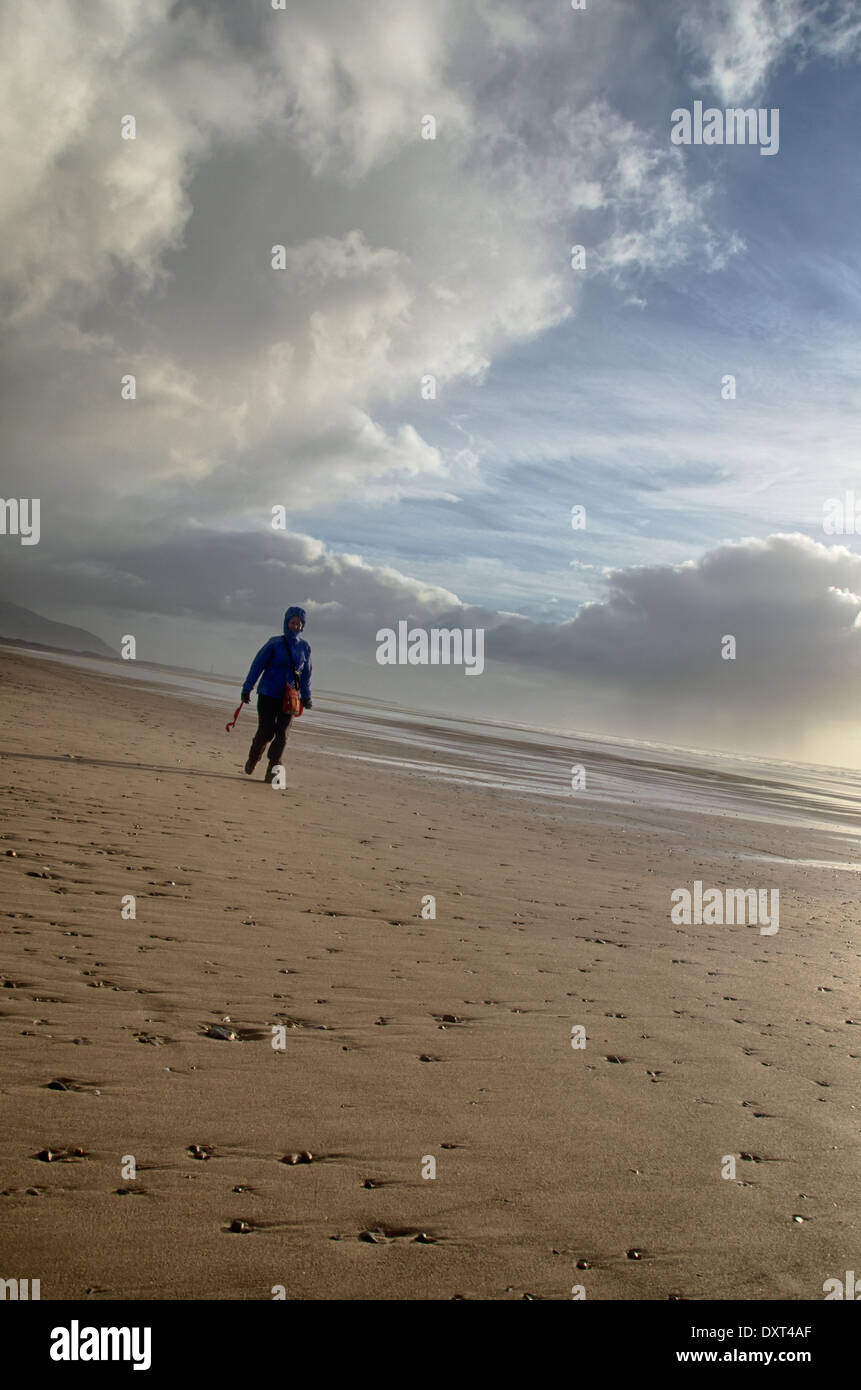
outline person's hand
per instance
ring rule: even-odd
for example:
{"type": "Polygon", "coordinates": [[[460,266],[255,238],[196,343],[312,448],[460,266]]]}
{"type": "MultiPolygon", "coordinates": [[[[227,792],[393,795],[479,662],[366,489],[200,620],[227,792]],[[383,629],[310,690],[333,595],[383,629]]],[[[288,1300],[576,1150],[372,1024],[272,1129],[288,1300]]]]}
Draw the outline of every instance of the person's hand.
{"type": "Polygon", "coordinates": [[[241,700],[243,704],[248,704],[250,701],[250,693],[243,690],[241,693],[241,700]]]}
{"type": "Polygon", "coordinates": [[[303,698],[302,702],[303,709],[309,709],[313,708],[311,699],[304,700],[303,698]]]}

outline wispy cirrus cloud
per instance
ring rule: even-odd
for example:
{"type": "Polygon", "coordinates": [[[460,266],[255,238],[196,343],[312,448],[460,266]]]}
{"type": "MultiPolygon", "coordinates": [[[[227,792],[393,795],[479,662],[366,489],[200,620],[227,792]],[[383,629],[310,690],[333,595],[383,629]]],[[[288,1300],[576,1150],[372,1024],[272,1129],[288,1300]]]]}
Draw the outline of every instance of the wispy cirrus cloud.
{"type": "Polygon", "coordinates": [[[721,0],[702,8],[683,6],[679,23],[679,33],[696,66],[692,79],[709,84],[726,103],[760,97],[771,75],[785,60],[800,65],[820,55],[837,60],[850,57],[861,49],[861,17],[841,0],[810,4],[810,0],[721,0]]]}

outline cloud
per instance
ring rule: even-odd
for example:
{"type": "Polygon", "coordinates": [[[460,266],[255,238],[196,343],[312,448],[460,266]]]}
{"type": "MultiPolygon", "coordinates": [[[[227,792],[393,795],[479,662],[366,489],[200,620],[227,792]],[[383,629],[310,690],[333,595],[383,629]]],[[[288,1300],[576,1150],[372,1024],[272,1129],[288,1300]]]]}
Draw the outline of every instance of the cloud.
{"type": "MultiPolygon", "coordinates": [[[[704,228],[705,189],[688,189],[684,164],[618,113],[585,63],[542,80],[560,41],[582,47],[571,17],[511,5],[383,0],[367,9],[337,3],[239,13],[233,6],[97,0],[85,9],[56,0],[49,25],[38,5],[7,19],[5,113],[9,119],[1,186],[0,291],[15,328],[7,344],[9,474],[41,489],[46,512],[78,526],[82,548],[133,510],[157,534],[160,516],[250,522],[286,499],[295,513],[351,497],[376,504],[414,489],[445,496],[475,458],[462,450],[444,454],[424,437],[440,408],[420,399],[420,381],[432,373],[441,394],[456,379],[480,383],[495,358],[574,314],[582,288],[567,259],[578,225],[590,227],[596,265],[619,279],[702,255],[715,265],[731,243],[704,228]],[[495,85],[509,64],[528,63],[502,110],[495,85]],[[137,400],[120,402],[120,376],[137,377],[137,400]],[[287,269],[271,269],[271,246],[287,247],[287,269]],[[121,140],[120,120],[135,115],[137,139],[121,140]],[[425,114],[437,119],[437,140],[420,139],[425,114]],[[383,424],[383,410],[398,409],[402,421],[383,424]]],[[[606,47],[625,15],[612,6],[581,32],[606,47]]]]}
{"type": "Polygon", "coordinates": [[[66,312],[86,304],[122,269],[144,290],[160,277],[164,253],[178,245],[191,210],[187,189],[195,166],[208,155],[219,136],[242,142],[274,109],[274,92],[254,82],[255,72],[230,51],[215,18],[178,9],[168,0],[93,0],[85,8],[60,0],[47,10],[39,6],[25,14],[6,11],[2,31],[3,72],[0,106],[6,136],[0,179],[3,208],[0,273],[16,319],[26,318],[51,305],[66,312]],[[137,121],[137,140],[121,140],[121,119],[131,113],[137,121]]]}
{"type": "MultiPolygon", "coordinates": [[[[619,118],[600,100],[582,114],[577,128],[589,138],[602,141],[607,165],[595,204],[611,211],[611,229],[597,250],[597,266],[622,284],[627,274],[649,267],[653,273],[662,273],[696,256],[712,271],[724,268],[729,258],[744,249],[739,236],[716,229],[708,215],[714,187],[710,182],[691,189],[686,177],[684,157],[679,149],[659,148],[631,122],[619,118]]],[[[643,307],[644,301],[636,298],[625,301],[643,307]]]]}
{"type": "Polygon", "coordinates": [[[410,577],[389,566],[370,566],[359,555],[334,552],[313,537],[276,530],[220,533],[198,526],[183,526],[156,541],[128,534],[104,545],[100,560],[68,558],[45,560],[33,571],[29,590],[33,604],[44,605],[62,582],[66,604],[80,608],[98,607],[117,615],[131,611],[161,615],[177,613],[209,622],[225,619],[247,623],[271,623],[289,602],[299,603],[322,616],[320,629],[334,637],[366,640],[387,613],[412,614],[417,618],[463,609],[460,599],[449,590],[410,577]]]}
{"type": "Polygon", "coordinates": [[[800,535],[778,535],[726,544],[677,566],[651,566],[609,572],[606,599],[585,606],[553,637],[553,669],[569,669],[596,714],[600,708],[593,695],[602,690],[613,702],[614,719],[645,736],[673,742],[761,751],[800,761],[809,757],[825,761],[840,751],[837,761],[861,762],[861,744],[857,732],[857,695],[861,658],[861,558],[842,546],[827,546],[800,535]],[[722,660],[723,640],[730,635],[736,640],[735,660],[722,660]]]}
{"type": "Polygon", "coordinates": [[[694,60],[701,65],[692,80],[709,83],[725,103],[761,97],[770,78],[780,65],[790,58],[800,65],[818,55],[840,60],[856,54],[861,46],[861,19],[841,4],[813,3],[806,0],[721,0],[706,7],[683,7],[679,24],[680,37],[694,60]]]}
{"type": "Polygon", "coordinates": [[[271,29],[274,56],[288,93],[286,126],[291,138],[316,177],[337,177],[353,185],[415,140],[419,121],[424,114],[432,114],[447,138],[469,135],[470,108],[448,81],[446,71],[452,36],[461,32],[462,24],[456,0],[437,0],[433,6],[392,0],[377,0],[373,8],[318,2],[311,12],[298,7],[278,15],[271,29]]]}

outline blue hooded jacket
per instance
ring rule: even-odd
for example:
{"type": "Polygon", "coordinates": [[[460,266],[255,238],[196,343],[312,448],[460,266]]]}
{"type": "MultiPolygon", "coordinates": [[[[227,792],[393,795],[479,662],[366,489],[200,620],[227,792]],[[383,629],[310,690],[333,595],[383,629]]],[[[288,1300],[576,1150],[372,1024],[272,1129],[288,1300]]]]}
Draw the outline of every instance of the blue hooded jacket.
{"type": "Polygon", "coordinates": [[[299,691],[301,699],[306,702],[311,700],[311,649],[307,641],[291,632],[288,626],[290,619],[295,616],[301,617],[304,629],[306,618],[305,609],[290,606],[285,613],[283,626],[284,636],[274,636],[267,641],[254,658],[243,686],[243,694],[250,694],[259,677],[259,694],[282,699],[288,682],[293,683],[293,675],[286,647],[288,643],[294,669],[299,679],[299,691]]]}

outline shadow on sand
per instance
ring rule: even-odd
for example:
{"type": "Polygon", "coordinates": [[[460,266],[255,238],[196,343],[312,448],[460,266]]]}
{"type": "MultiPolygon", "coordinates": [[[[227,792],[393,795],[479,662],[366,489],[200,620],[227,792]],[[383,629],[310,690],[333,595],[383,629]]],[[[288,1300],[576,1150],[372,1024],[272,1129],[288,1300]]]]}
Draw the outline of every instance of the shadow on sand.
{"type": "Polygon", "coordinates": [[[27,761],[40,761],[70,766],[77,764],[88,767],[96,767],[146,773],[153,773],[225,780],[239,780],[253,782],[255,778],[246,776],[240,769],[235,773],[214,772],[199,768],[190,768],[149,764],[95,758],[82,755],[48,755],[2,749],[0,755],[4,762],[27,761]]]}

